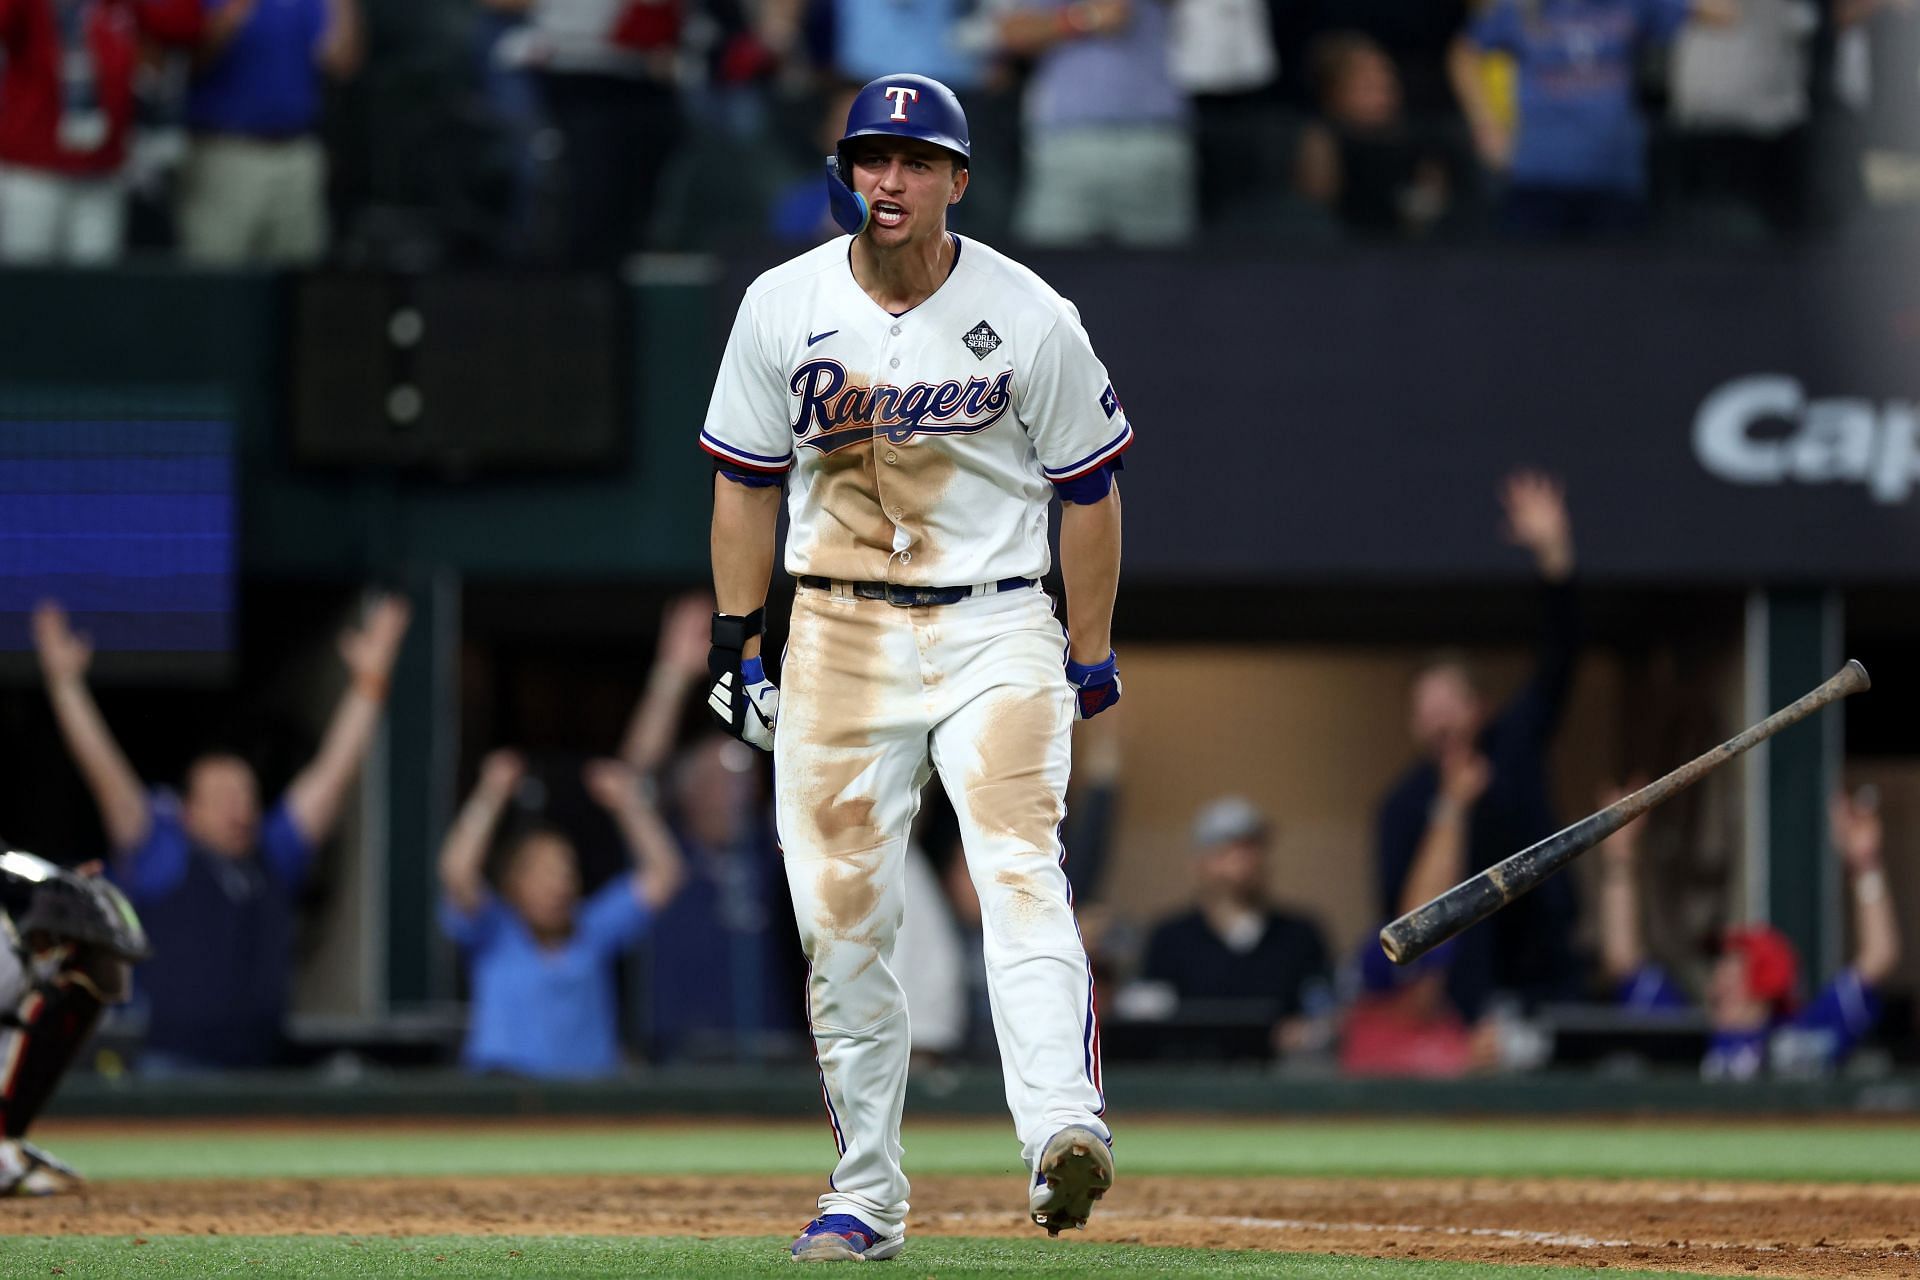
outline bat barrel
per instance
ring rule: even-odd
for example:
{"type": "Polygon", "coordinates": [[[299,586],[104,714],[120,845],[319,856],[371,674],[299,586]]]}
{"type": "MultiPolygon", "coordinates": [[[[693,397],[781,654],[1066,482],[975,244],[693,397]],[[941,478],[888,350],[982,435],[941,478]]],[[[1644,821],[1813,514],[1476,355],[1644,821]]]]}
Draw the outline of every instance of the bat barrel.
{"type": "Polygon", "coordinates": [[[1397,965],[1410,964],[1456,934],[1490,916],[1509,901],[1494,885],[1487,872],[1482,872],[1386,926],[1380,933],[1380,944],[1387,957],[1397,965]]]}
{"type": "Polygon", "coordinates": [[[1383,951],[1397,964],[1409,963],[1515,900],[1649,808],[1658,798],[1648,794],[1653,788],[1645,788],[1488,868],[1386,926],[1379,935],[1383,951]]]}
{"type": "Polygon", "coordinates": [[[1753,746],[1836,701],[1872,686],[1865,667],[1852,659],[1840,671],[1816,689],[1710,751],[1621,800],[1490,867],[1387,925],[1380,934],[1380,943],[1388,959],[1406,965],[1515,900],[1618,829],[1688,787],[1753,746]]]}

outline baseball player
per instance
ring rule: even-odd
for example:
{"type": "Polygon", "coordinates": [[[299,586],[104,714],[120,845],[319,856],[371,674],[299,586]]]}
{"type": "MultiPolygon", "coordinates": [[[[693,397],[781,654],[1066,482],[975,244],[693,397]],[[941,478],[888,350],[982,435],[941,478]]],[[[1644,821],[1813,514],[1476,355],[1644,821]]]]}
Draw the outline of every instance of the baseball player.
{"type": "Polygon", "coordinates": [[[65,869],[0,842],[0,1196],[53,1194],[71,1189],[81,1180],[76,1171],[25,1140],[26,1129],[49,1100],[107,1005],[128,999],[132,965],[148,956],[147,938],[131,906],[116,888],[98,876],[65,869]]]}
{"type": "Polygon", "coordinates": [[[712,555],[718,608],[712,630],[710,707],[735,735],[775,754],[777,823],[799,931],[809,962],[808,1002],[825,1102],[840,1157],[816,1217],[791,1248],[796,1260],[886,1259],[901,1252],[909,1200],[899,1133],[909,1053],[908,1010],[891,965],[903,904],[903,857],[921,789],[936,769],[958,817],[983,912],[987,971],[1010,1108],[1032,1177],[1028,1211],[1050,1234],[1082,1225],[1114,1177],[1101,1088],[1093,987],[1059,855],[1072,722],[1112,706],[1122,694],[1109,634],[1120,552],[1119,460],[1133,432],[1073,307],[1022,265],[946,230],[946,212],[968,189],[968,124],[951,90],[928,78],[902,73],[872,81],[857,95],[827,174],[832,213],[847,233],[764,274],[747,290],[723,358],[700,443],[715,459],[712,555]],[[782,481],[788,486],[786,566],[798,585],[777,689],[760,650],[782,481]],[[1069,625],[1064,633],[1038,580],[1049,569],[1048,505],[1061,497],[1060,547],[1069,625]]]}

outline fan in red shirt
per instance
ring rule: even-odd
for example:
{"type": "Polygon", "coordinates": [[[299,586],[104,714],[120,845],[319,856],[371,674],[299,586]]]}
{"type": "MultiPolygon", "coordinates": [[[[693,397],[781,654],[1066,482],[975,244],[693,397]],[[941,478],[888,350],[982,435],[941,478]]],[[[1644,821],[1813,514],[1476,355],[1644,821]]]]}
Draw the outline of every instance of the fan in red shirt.
{"type": "Polygon", "coordinates": [[[124,234],[124,193],[120,177],[127,153],[134,103],[134,79],[143,39],[187,46],[198,38],[202,20],[201,0],[0,0],[0,53],[6,68],[0,83],[0,260],[9,263],[102,263],[119,256],[124,234]]]}

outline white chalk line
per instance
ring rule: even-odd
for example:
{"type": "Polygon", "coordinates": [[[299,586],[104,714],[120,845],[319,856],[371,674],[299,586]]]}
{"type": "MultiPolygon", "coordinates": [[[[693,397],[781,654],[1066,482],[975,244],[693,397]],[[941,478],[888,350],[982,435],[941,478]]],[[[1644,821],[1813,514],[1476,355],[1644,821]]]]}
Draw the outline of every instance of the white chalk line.
{"type": "Polygon", "coordinates": [[[1527,1243],[1587,1248],[1610,1247],[1636,1247],[1636,1241],[1605,1239],[1581,1235],[1488,1227],[1458,1227],[1429,1224],[1397,1224],[1350,1222],[1324,1222],[1312,1220],[1226,1216],[1207,1216],[1186,1219],[1214,1225],[1240,1226],[1258,1229],[1407,1234],[1431,1234],[1504,1239],[1527,1243]]]}
{"type": "MultiPolygon", "coordinates": [[[[1343,1232],[1372,1234],[1417,1235],[1500,1239],[1540,1245],[1580,1248],[1665,1248],[1665,1242],[1658,1243],[1509,1228],[1448,1226],[1432,1224],[1349,1222],[1219,1215],[1170,1215],[1153,1219],[1157,1222],[1240,1227],[1281,1231],[1305,1231],[1329,1234],[1343,1232]]],[[[1778,1245],[1687,1241],[1687,1248],[1710,1250],[1781,1251],[1778,1245]]],[[[1003,1215],[976,1213],[941,1213],[941,1221],[954,1223],[1002,1221],[1003,1215]]]]}

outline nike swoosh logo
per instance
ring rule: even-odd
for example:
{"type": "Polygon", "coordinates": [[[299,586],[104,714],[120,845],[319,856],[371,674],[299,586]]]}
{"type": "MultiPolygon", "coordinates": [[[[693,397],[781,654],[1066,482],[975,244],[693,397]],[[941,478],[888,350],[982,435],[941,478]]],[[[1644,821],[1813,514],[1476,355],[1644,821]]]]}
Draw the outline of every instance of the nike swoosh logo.
{"type": "Polygon", "coordinates": [[[806,344],[810,347],[840,331],[836,329],[809,336],[806,344]]]}

